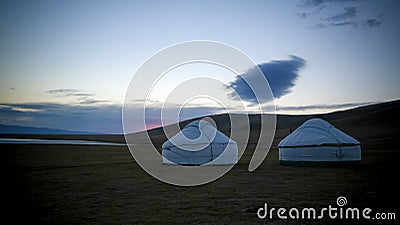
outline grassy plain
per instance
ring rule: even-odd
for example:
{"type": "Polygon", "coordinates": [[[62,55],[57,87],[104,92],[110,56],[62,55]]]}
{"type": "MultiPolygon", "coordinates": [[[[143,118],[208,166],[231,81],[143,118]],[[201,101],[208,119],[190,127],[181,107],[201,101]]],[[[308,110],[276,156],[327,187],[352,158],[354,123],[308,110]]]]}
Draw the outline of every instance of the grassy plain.
{"type": "MultiPolygon", "coordinates": [[[[324,118],[362,142],[362,161],[355,165],[320,167],[305,167],[283,166],[278,163],[278,151],[276,147],[279,140],[287,135],[289,126],[295,128],[310,116],[278,116],[278,127],[273,145],[267,158],[259,168],[253,172],[246,171],[252,154],[251,144],[237,165],[223,177],[209,184],[193,187],[179,187],[163,183],[150,176],[136,164],[127,147],[123,146],[37,145],[1,145],[3,179],[2,187],[4,219],[9,219],[13,222],[25,222],[41,224],[256,224],[268,222],[270,224],[298,224],[302,223],[317,224],[347,224],[351,222],[359,222],[363,225],[366,221],[332,220],[308,220],[304,221],[271,219],[259,220],[255,212],[267,202],[269,207],[313,207],[319,209],[331,205],[336,206],[336,199],[340,196],[345,196],[348,202],[347,206],[361,208],[368,207],[377,212],[396,212],[396,217],[400,216],[398,201],[400,186],[397,180],[400,169],[400,158],[398,128],[399,102],[375,107],[370,107],[319,116],[324,118]]],[[[123,140],[119,136],[90,136],[82,139],[123,140]]],[[[368,221],[379,223],[391,221],[368,221]]]]}

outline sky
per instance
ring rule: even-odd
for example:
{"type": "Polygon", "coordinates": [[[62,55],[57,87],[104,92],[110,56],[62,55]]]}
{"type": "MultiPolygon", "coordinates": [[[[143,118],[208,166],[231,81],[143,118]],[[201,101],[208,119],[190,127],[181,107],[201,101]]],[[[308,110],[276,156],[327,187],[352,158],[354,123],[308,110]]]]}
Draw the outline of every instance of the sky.
{"type": "MultiPolygon", "coordinates": [[[[399,87],[400,55],[400,2],[393,0],[335,0],[239,1],[59,1],[17,1],[0,1],[0,124],[29,126],[114,133],[121,133],[121,110],[129,83],[140,66],[150,57],[166,47],[180,43],[195,40],[207,40],[221,42],[237,48],[251,58],[264,73],[270,84],[274,97],[274,102],[279,113],[299,114],[329,112],[362,105],[398,99],[400,95],[399,87]]],[[[169,90],[164,87],[175,87],[192,76],[206,76],[221,80],[227,88],[224,93],[234,90],[250,102],[252,97],[238,75],[214,65],[188,65],[170,72],[168,79],[161,80],[155,87],[151,101],[161,103],[169,90]]],[[[197,99],[193,107],[184,107],[181,119],[209,113],[221,113],[213,103],[206,100],[197,99]]],[[[157,126],[159,121],[158,115],[149,113],[149,126],[157,126]]],[[[252,77],[252,67],[242,76],[252,77]]],[[[148,111],[157,111],[157,103],[148,111]]]]}

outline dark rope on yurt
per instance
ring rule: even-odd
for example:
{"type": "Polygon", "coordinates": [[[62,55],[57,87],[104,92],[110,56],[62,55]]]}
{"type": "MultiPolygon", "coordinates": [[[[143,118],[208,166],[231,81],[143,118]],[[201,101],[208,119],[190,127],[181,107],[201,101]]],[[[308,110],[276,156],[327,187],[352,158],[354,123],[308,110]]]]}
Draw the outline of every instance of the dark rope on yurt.
{"type": "Polygon", "coordinates": [[[342,152],[341,143],[339,139],[339,132],[336,132],[336,138],[330,131],[330,129],[334,126],[329,126],[328,130],[327,130],[330,135],[336,140],[339,148],[339,156],[341,161],[343,156],[342,152]]]}

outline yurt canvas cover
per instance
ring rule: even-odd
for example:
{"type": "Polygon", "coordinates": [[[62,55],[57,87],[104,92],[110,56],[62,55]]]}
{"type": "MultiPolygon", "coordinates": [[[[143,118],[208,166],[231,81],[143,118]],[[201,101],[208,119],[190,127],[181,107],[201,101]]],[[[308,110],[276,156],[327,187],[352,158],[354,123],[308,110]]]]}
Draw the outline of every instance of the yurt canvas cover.
{"type": "Polygon", "coordinates": [[[279,150],[279,159],[281,163],[300,162],[342,162],[361,161],[361,151],[360,142],[354,138],[336,128],[325,120],[314,118],[305,122],[297,129],[292,133],[286,137],[278,144],[279,150]]]}
{"type": "Polygon", "coordinates": [[[204,120],[198,120],[188,124],[177,134],[165,142],[162,146],[163,163],[166,164],[194,165],[229,164],[235,164],[238,159],[238,150],[236,142],[232,140],[218,130],[210,124],[204,120]]]}

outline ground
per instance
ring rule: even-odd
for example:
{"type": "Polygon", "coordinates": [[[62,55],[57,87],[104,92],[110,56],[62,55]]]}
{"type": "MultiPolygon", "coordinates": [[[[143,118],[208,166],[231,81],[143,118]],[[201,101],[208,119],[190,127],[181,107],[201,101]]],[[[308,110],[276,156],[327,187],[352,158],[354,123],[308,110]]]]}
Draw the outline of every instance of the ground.
{"type": "Polygon", "coordinates": [[[166,184],[150,176],[136,164],[127,147],[121,146],[38,145],[1,145],[2,157],[2,169],[5,181],[2,185],[3,192],[3,219],[10,219],[15,222],[25,222],[43,224],[257,224],[261,223],[276,224],[330,224],[367,223],[398,223],[400,214],[398,202],[400,185],[397,180],[400,167],[398,161],[400,157],[398,135],[396,131],[398,122],[385,122],[389,116],[397,115],[398,107],[396,113],[383,115],[378,124],[372,119],[351,116],[332,118],[331,122],[360,140],[362,144],[362,160],[359,164],[323,167],[305,167],[285,166],[278,164],[278,155],[277,142],[288,133],[280,121],[273,145],[267,158],[260,167],[253,172],[248,172],[247,168],[252,152],[251,145],[238,164],[223,177],[209,184],[193,187],[180,187],[166,184]],[[375,212],[396,212],[396,221],[334,220],[280,220],[276,218],[260,220],[255,212],[266,203],[271,207],[280,207],[293,208],[312,207],[320,209],[329,205],[336,206],[336,199],[340,196],[346,196],[349,207],[370,208],[375,212]]]}

